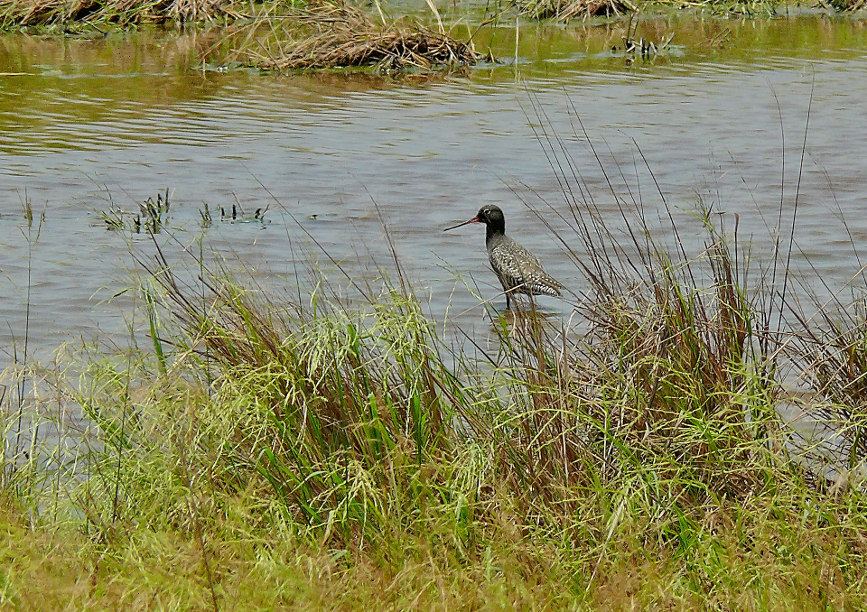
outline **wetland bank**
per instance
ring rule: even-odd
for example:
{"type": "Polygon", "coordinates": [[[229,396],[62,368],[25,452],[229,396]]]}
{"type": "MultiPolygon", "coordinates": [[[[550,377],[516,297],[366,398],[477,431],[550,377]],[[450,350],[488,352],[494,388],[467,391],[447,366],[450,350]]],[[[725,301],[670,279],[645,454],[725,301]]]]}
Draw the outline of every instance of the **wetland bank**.
{"type": "MultiPolygon", "coordinates": [[[[11,608],[531,608],[859,608],[864,606],[863,388],[864,345],[862,253],[867,135],[867,32],[858,16],[810,14],[768,21],[669,14],[629,21],[552,23],[501,17],[471,38],[481,62],[442,74],[388,65],[345,73],[267,72],[241,67],[206,24],[170,34],[149,28],[48,37],[42,29],[0,36],[0,261],[5,372],[0,393],[5,426],[0,601],[11,608]],[[503,299],[486,263],[482,234],[442,235],[441,228],[472,215],[483,201],[503,206],[512,231],[573,294],[562,301],[538,301],[545,316],[500,317],[503,299]],[[826,444],[803,439],[791,420],[802,409],[834,426],[826,444]],[[623,38],[668,41],[656,54],[626,53],[623,38]]],[[[483,6],[437,5],[444,27],[462,41],[485,15],[483,6]]],[[[422,6],[407,8],[436,34],[437,20],[422,6]]]]}

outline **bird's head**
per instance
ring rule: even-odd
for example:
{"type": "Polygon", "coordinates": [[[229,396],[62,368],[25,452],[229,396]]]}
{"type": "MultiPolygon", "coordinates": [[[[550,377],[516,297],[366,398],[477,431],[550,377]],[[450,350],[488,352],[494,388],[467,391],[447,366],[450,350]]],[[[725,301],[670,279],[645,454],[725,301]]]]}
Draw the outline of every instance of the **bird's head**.
{"type": "Polygon", "coordinates": [[[479,210],[476,216],[469,220],[443,230],[447,231],[472,223],[482,223],[488,226],[488,230],[503,233],[505,230],[505,222],[504,215],[501,209],[495,205],[484,205],[479,210]]]}

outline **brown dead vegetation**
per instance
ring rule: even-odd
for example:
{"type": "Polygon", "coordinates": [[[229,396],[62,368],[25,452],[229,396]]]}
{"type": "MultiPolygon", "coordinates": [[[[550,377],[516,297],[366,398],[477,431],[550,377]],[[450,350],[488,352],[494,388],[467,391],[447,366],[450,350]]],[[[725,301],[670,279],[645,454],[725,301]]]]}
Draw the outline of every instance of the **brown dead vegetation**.
{"type": "Polygon", "coordinates": [[[237,33],[248,42],[240,46],[237,56],[238,60],[246,65],[267,70],[285,71],[311,69],[375,66],[383,70],[450,68],[473,65],[483,57],[475,51],[471,42],[462,42],[450,36],[443,30],[437,31],[416,22],[407,20],[388,20],[382,14],[378,20],[355,5],[347,3],[324,3],[303,9],[269,20],[271,28],[264,40],[258,36],[250,37],[248,32],[237,33]]]}
{"type": "Polygon", "coordinates": [[[4,27],[46,26],[79,23],[132,25],[150,23],[214,21],[219,18],[235,19],[241,15],[232,8],[232,0],[129,0],[0,0],[0,24],[4,27]]]}
{"type": "Polygon", "coordinates": [[[636,6],[629,0],[525,0],[519,4],[521,12],[530,17],[538,19],[546,19],[551,18],[561,21],[569,21],[580,18],[584,19],[595,16],[616,16],[637,10],[636,6]]]}
{"type": "Polygon", "coordinates": [[[436,14],[439,29],[433,29],[413,20],[387,18],[377,4],[378,16],[352,2],[326,2],[320,0],[303,8],[294,8],[287,4],[252,5],[229,0],[0,0],[0,28],[61,26],[65,29],[79,25],[111,25],[126,26],[142,24],[234,22],[220,32],[219,41],[201,54],[201,60],[218,64],[235,63],[264,70],[283,71],[374,66],[385,72],[413,69],[428,73],[434,70],[459,68],[474,64],[483,58],[475,50],[471,42],[462,42],[449,35],[436,14]]]}

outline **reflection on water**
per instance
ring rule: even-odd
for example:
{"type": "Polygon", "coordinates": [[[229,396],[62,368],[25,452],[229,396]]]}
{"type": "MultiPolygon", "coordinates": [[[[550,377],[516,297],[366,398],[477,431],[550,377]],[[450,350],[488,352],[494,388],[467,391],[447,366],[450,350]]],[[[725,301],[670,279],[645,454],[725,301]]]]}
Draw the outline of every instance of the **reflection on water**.
{"type": "MultiPolygon", "coordinates": [[[[250,270],[265,286],[288,290],[307,281],[303,271],[311,262],[337,284],[345,283],[333,262],[358,279],[374,281],[390,261],[382,224],[391,232],[403,266],[436,318],[484,332],[488,325],[478,298],[501,303],[499,285],[488,267],[482,232],[444,235],[439,229],[473,214],[485,202],[497,202],[507,213],[509,231],[540,256],[549,272],[580,295],[585,280],[541,221],[521,201],[562,203],[561,188],[538,141],[544,131],[563,135],[586,188],[615,225],[622,221],[575,118],[576,112],[615,182],[630,186],[653,217],[662,204],[651,179],[656,179],[686,228],[697,196],[740,218],[742,239],[754,241],[757,258],[766,252],[777,223],[785,135],[784,205],[790,218],[808,104],[813,95],[807,151],[799,198],[797,272],[840,286],[856,273],[867,221],[862,211],[867,182],[867,125],[860,119],[867,115],[867,32],[860,21],[809,16],[760,22],[671,18],[644,22],[640,35],[657,40],[674,31],[673,47],[664,55],[631,63],[611,48],[620,44],[623,26],[520,26],[517,64],[513,63],[515,28],[501,27],[478,33],[477,46],[490,46],[506,63],[479,67],[463,78],[395,82],[372,76],[265,76],[245,71],[221,72],[195,70],[200,52],[213,44],[213,33],[201,32],[168,37],[113,35],[102,41],[37,39],[21,36],[0,37],[0,73],[18,76],[0,76],[0,214],[0,344],[6,361],[22,336],[30,284],[30,342],[42,354],[76,336],[117,338],[125,333],[124,298],[108,299],[131,283],[132,255],[153,249],[149,239],[107,229],[101,213],[110,209],[136,211],[138,203],[168,187],[173,191],[173,207],[160,241],[171,254],[198,243],[235,267],[250,270]],[[206,202],[210,211],[267,208],[266,223],[215,222],[203,229],[200,212],[206,202]],[[27,242],[23,218],[25,199],[45,221],[27,242]],[[654,175],[643,172],[636,142],[654,175]],[[856,244],[852,246],[838,215],[844,216],[856,244]]],[[[543,308],[566,315],[569,303],[542,299],[543,308]]],[[[557,217],[542,211],[546,220],[559,228],[557,217]]]]}

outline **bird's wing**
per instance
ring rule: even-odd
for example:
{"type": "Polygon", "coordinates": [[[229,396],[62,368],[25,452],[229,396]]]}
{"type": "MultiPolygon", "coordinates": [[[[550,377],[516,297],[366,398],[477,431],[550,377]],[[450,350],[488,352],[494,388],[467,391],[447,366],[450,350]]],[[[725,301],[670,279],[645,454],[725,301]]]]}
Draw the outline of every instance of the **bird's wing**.
{"type": "Polygon", "coordinates": [[[561,284],[545,272],[538,258],[514,240],[508,239],[493,247],[490,254],[491,266],[504,283],[504,289],[519,288],[518,291],[554,295],[560,295],[561,284]]]}
{"type": "Polygon", "coordinates": [[[523,284],[523,274],[518,260],[519,254],[507,244],[502,243],[490,249],[489,256],[491,265],[506,290],[515,288],[523,284]]]}

